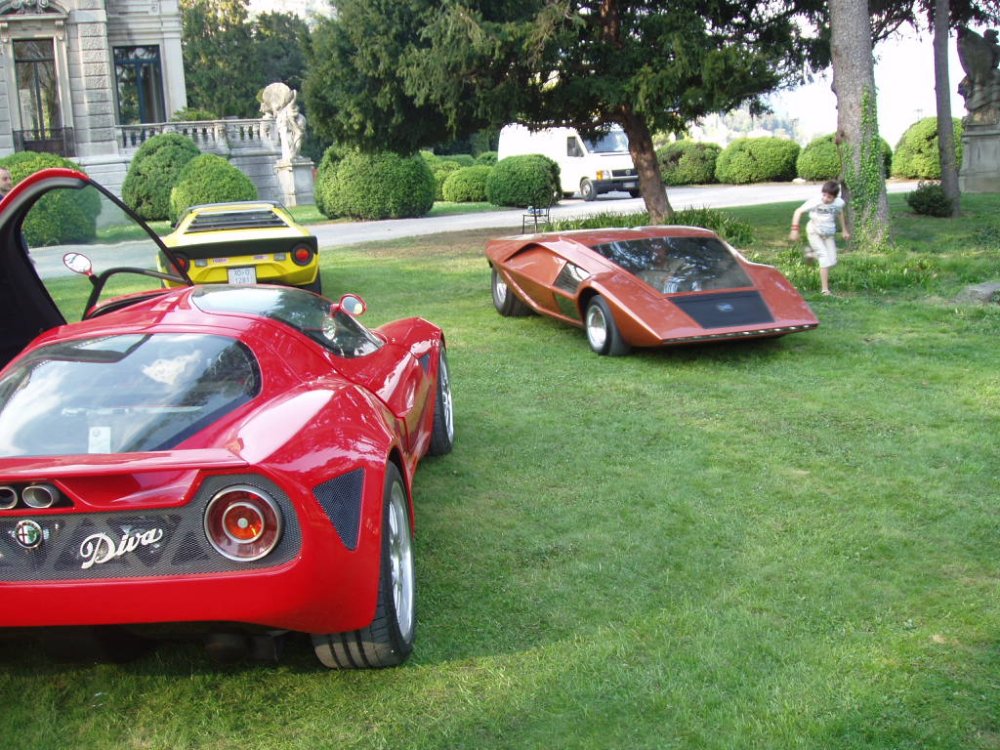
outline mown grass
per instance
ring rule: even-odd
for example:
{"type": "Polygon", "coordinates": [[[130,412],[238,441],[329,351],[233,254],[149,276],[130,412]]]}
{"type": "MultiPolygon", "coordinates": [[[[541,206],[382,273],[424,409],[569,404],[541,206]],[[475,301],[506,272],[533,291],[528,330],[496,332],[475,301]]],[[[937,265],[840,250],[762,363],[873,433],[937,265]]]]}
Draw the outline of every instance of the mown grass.
{"type": "Polygon", "coordinates": [[[192,644],[167,644],[130,665],[59,665],[23,641],[0,641],[0,746],[14,748],[810,748],[1000,748],[1000,586],[997,572],[1000,399],[1000,309],[953,302],[961,284],[1000,278],[994,220],[1000,199],[964,201],[967,217],[957,222],[896,215],[898,249],[884,260],[849,251],[832,279],[839,298],[818,297],[809,268],[783,240],[793,205],[737,210],[758,230],[747,254],[780,264],[802,287],[822,322],[819,330],[778,340],[643,352],[612,360],[591,355],[581,331],[540,318],[502,319],[491,306],[483,247],[488,231],[334,249],[323,254],[325,288],[330,296],[351,290],[365,295],[371,325],[414,313],[442,324],[449,342],[458,434],[453,454],[424,462],[416,478],[419,627],[415,656],[402,669],[336,674],[320,669],[304,639],[290,642],[280,666],[215,666],[192,644]],[[910,262],[931,263],[934,270],[910,288],[910,262]]]}

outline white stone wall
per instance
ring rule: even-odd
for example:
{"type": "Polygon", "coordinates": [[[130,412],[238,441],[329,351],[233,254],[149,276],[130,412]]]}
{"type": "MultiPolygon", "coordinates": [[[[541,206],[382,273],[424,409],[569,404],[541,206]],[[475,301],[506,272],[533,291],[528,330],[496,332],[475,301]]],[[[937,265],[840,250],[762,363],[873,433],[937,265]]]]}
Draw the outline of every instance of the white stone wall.
{"type": "MultiPolygon", "coordinates": [[[[70,13],[70,22],[67,26],[67,57],[72,107],[71,120],[76,142],[76,159],[98,156],[116,155],[118,151],[116,136],[116,107],[114,97],[114,70],[107,38],[107,17],[104,9],[81,9],[70,13]]],[[[93,5],[93,0],[81,0],[80,6],[93,5]]]]}

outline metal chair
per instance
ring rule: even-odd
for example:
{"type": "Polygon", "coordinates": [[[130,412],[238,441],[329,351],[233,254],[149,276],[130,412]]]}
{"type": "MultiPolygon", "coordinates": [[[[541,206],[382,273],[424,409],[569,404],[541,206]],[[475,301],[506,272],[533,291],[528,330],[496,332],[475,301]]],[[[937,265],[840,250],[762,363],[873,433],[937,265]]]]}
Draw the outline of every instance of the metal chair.
{"type": "Polygon", "coordinates": [[[527,232],[530,224],[533,232],[538,232],[540,227],[547,227],[550,223],[550,206],[539,207],[529,206],[525,214],[522,215],[522,234],[527,232]]]}

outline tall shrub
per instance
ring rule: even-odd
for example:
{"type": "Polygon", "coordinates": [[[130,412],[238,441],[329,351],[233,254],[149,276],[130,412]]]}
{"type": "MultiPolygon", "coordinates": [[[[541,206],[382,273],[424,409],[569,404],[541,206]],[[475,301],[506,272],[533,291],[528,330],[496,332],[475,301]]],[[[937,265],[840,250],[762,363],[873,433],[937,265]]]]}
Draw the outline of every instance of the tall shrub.
{"type": "Polygon", "coordinates": [[[774,181],[790,181],[796,176],[796,161],[800,151],[799,145],[792,141],[772,137],[738,139],[729,144],[719,155],[716,165],[716,176],[719,182],[733,184],[744,184],[774,181]]]}
{"type": "MultiPolygon", "coordinates": [[[[892,163],[892,176],[907,179],[935,180],[941,178],[941,171],[936,117],[927,117],[913,124],[904,132],[897,146],[892,163]]],[[[962,141],[963,127],[961,120],[953,119],[956,159],[957,165],[961,165],[963,153],[962,141]]]]}
{"type": "Polygon", "coordinates": [[[122,188],[122,200],[141,217],[147,220],[164,220],[170,216],[170,194],[186,164],[200,154],[200,150],[190,138],[176,133],[161,133],[150,138],[139,147],[131,161],[122,188]]]}
{"type": "Polygon", "coordinates": [[[685,140],[680,140],[658,149],[656,153],[664,183],[670,185],[708,184],[716,181],[715,175],[717,159],[722,150],[718,144],[685,140]]]}
{"type": "Polygon", "coordinates": [[[493,167],[483,164],[462,168],[449,175],[443,186],[443,199],[452,202],[481,202],[486,201],[486,185],[493,167]]]}
{"type": "MultiPolygon", "coordinates": [[[[796,165],[797,173],[800,178],[811,181],[822,181],[840,178],[841,162],[839,150],[835,140],[835,134],[829,134],[817,138],[810,142],[800,153],[796,165]]],[[[892,149],[884,139],[880,138],[879,143],[884,163],[884,175],[889,176],[892,160],[892,149]]]]}
{"type": "Polygon", "coordinates": [[[257,189],[250,179],[237,168],[222,157],[214,154],[202,154],[189,161],[181,172],[177,183],[171,192],[170,203],[170,220],[175,223],[184,210],[194,205],[258,199],[257,189]]]}
{"type": "MultiPolygon", "coordinates": [[[[61,190],[48,193],[32,208],[22,229],[27,243],[33,247],[78,242],[88,242],[96,236],[97,218],[101,208],[101,198],[90,188],[82,191],[61,190]]],[[[61,167],[84,171],[79,165],[72,161],[53,154],[36,152],[19,152],[0,160],[0,166],[9,169],[14,184],[45,168],[61,167]]]]}
{"type": "Polygon", "coordinates": [[[325,199],[330,215],[351,217],[371,220],[425,216],[433,206],[436,185],[430,169],[420,155],[406,157],[390,152],[367,154],[352,151],[340,161],[328,186],[325,199]]]}
{"type": "Polygon", "coordinates": [[[531,206],[550,206],[560,191],[559,168],[554,161],[542,155],[531,154],[510,157],[500,160],[492,170],[487,180],[486,189],[487,200],[495,205],[524,207],[531,206]]]}

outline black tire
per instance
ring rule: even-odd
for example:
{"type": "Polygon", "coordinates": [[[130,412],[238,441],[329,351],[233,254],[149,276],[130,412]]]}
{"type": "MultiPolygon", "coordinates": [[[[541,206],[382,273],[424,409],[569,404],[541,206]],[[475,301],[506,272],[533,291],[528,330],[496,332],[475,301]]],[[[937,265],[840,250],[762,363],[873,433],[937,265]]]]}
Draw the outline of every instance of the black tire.
{"type": "Polygon", "coordinates": [[[617,356],[628,354],[631,350],[630,345],[623,339],[607,302],[599,295],[595,295],[588,302],[584,317],[584,326],[589,344],[594,352],[600,355],[617,356]]]}
{"type": "Polygon", "coordinates": [[[454,442],[454,421],[453,404],[450,383],[450,375],[444,343],[442,342],[439,357],[439,365],[431,442],[428,453],[433,456],[448,454],[452,451],[454,442]]]}
{"type": "Polygon", "coordinates": [[[583,179],[580,184],[580,193],[583,200],[588,202],[596,200],[597,196],[597,191],[592,182],[588,179],[583,179]]]}
{"type": "Polygon", "coordinates": [[[405,485],[397,467],[390,462],[386,468],[382,528],[380,574],[375,617],[369,626],[353,632],[312,635],[312,641],[317,658],[327,667],[333,669],[380,668],[396,666],[404,662],[412,652],[416,625],[416,587],[407,495],[405,485]]]}
{"type": "Polygon", "coordinates": [[[493,267],[491,277],[491,284],[493,303],[500,315],[507,317],[521,317],[529,315],[533,312],[530,307],[515,296],[497,270],[493,267]]]}
{"type": "Polygon", "coordinates": [[[641,191],[637,189],[633,190],[629,190],[628,192],[631,198],[637,198],[641,196],[641,191]]]}

